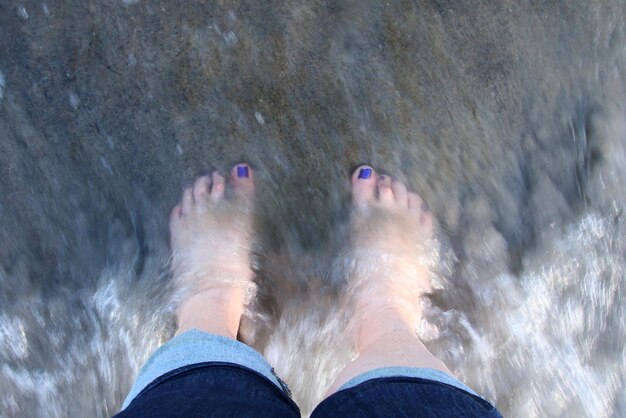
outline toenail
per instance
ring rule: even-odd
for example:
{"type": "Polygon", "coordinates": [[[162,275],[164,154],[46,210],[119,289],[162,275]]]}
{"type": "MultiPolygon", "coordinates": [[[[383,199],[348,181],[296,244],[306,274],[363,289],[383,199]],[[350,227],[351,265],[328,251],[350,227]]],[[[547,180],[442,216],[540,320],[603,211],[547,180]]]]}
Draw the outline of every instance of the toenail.
{"type": "Polygon", "coordinates": [[[385,178],[385,176],[384,175],[380,175],[379,178],[379,180],[384,180],[385,178]]]}
{"type": "Polygon", "coordinates": [[[240,178],[245,178],[249,177],[249,168],[246,166],[238,166],[237,169],[237,176],[240,178]]]}
{"type": "Polygon", "coordinates": [[[359,173],[358,178],[359,179],[368,179],[370,178],[372,173],[372,169],[370,168],[362,168],[359,173]]]}

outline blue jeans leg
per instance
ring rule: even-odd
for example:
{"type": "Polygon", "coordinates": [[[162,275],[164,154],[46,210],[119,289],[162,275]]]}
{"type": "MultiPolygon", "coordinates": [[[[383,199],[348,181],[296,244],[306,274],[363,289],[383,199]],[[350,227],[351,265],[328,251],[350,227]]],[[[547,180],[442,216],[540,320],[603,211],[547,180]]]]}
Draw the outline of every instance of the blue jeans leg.
{"type": "Polygon", "coordinates": [[[275,375],[272,368],[258,352],[240,342],[223,337],[192,330],[176,337],[157,350],[148,361],[137,378],[120,412],[116,417],[248,417],[252,418],[275,417],[295,418],[300,417],[298,407],[290,398],[286,385],[275,375]]]}
{"type": "Polygon", "coordinates": [[[502,418],[495,407],[449,374],[429,369],[384,368],[365,373],[348,382],[335,393],[327,398],[313,411],[311,418],[343,417],[347,418],[402,417],[431,417],[446,418],[459,417],[502,418]]]}

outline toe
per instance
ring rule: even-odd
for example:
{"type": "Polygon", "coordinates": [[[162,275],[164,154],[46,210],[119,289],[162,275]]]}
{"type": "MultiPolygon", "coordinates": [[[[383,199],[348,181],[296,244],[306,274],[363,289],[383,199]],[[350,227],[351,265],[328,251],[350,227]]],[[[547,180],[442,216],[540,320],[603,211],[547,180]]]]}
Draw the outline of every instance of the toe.
{"type": "Polygon", "coordinates": [[[363,206],[374,200],[376,191],[377,173],[369,166],[361,166],[352,174],[352,192],[354,203],[358,206],[363,206]]]}
{"type": "Polygon", "coordinates": [[[173,209],[171,212],[170,217],[170,225],[172,225],[177,221],[179,220],[182,214],[182,208],[181,204],[177,204],[173,209]]]}
{"type": "Polygon", "coordinates": [[[392,182],[390,176],[380,175],[378,178],[378,182],[377,186],[378,190],[378,198],[381,203],[386,206],[392,205],[395,203],[394,194],[392,187],[392,182]]]}
{"type": "Polygon", "coordinates": [[[413,212],[418,216],[420,216],[423,210],[423,203],[424,203],[422,199],[417,193],[409,192],[408,195],[408,206],[411,212],[413,212]]]}
{"type": "Polygon", "coordinates": [[[406,186],[400,181],[394,179],[391,183],[391,188],[393,191],[394,196],[397,204],[404,208],[408,208],[408,194],[406,186]]]}
{"type": "Polygon", "coordinates": [[[223,176],[217,171],[212,173],[212,185],[210,193],[210,197],[213,202],[217,202],[221,200],[224,194],[225,186],[225,180],[223,176]]]}
{"type": "Polygon", "coordinates": [[[420,223],[426,236],[431,236],[433,231],[434,222],[434,218],[432,214],[429,210],[423,211],[420,217],[420,223]]]}
{"type": "Polygon", "coordinates": [[[253,179],[254,174],[252,169],[249,165],[245,163],[241,163],[234,166],[231,171],[231,175],[234,185],[234,189],[236,194],[241,197],[245,197],[249,198],[253,195],[254,187],[253,179]]]}
{"type": "Polygon", "coordinates": [[[196,179],[193,189],[193,196],[195,204],[201,207],[205,207],[209,193],[209,188],[211,184],[211,177],[204,175],[206,176],[201,176],[196,179]]]}
{"type": "Polygon", "coordinates": [[[193,191],[191,187],[189,187],[184,190],[183,194],[182,203],[182,215],[186,215],[186,214],[190,213],[193,208],[194,205],[193,200],[193,191]]]}

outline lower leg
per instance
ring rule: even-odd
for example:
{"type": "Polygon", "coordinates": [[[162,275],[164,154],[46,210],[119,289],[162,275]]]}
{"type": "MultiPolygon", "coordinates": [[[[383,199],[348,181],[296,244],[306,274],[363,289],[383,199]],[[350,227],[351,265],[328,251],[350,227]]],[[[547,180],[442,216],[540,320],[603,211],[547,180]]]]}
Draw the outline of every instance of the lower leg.
{"type": "Polygon", "coordinates": [[[212,334],[224,336],[236,340],[241,317],[243,313],[245,300],[245,289],[235,287],[211,288],[195,294],[183,301],[176,312],[177,324],[176,336],[194,328],[195,329],[212,334]]]}
{"type": "Polygon", "coordinates": [[[418,338],[414,329],[398,314],[391,310],[387,313],[379,312],[375,317],[375,321],[367,321],[354,336],[354,342],[358,357],[348,364],[337,377],[327,393],[327,397],[335,392],[343,385],[352,379],[363,373],[380,368],[389,367],[399,367],[428,368],[450,373],[444,363],[433,355],[418,338]]]}

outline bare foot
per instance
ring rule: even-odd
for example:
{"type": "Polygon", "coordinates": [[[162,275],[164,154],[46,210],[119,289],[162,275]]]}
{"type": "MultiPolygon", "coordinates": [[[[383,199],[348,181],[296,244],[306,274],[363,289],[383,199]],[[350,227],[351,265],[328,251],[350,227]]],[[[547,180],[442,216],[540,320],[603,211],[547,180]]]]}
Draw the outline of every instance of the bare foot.
{"type": "Polygon", "coordinates": [[[182,200],[172,211],[170,221],[172,256],[172,272],[180,301],[176,315],[178,327],[178,334],[193,328],[212,333],[236,338],[240,320],[246,303],[254,293],[253,274],[250,267],[251,221],[252,200],[254,195],[253,170],[246,164],[240,164],[231,169],[232,196],[224,196],[227,191],[226,179],[216,172],[211,175],[198,177],[193,186],[184,190],[182,200]]]}
{"type": "Polygon", "coordinates": [[[376,368],[393,366],[422,367],[448,371],[444,364],[433,356],[416,336],[416,328],[422,316],[420,297],[432,288],[426,261],[427,244],[432,235],[433,217],[418,194],[408,191],[404,184],[387,176],[379,175],[368,165],[357,168],[352,177],[353,210],[351,219],[352,239],[352,248],[348,255],[350,267],[347,293],[351,299],[353,307],[352,327],[350,328],[358,357],[342,371],[328,393],[332,393],[349,380],[359,374],[376,368]]]}
{"type": "Polygon", "coordinates": [[[431,283],[426,263],[426,247],[432,235],[433,218],[418,194],[409,192],[403,183],[388,176],[378,175],[371,167],[364,166],[359,168],[352,176],[353,209],[351,221],[352,225],[352,251],[357,267],[353,277],[349,278],[355,307],[355,320],[359,323],[357,343],[362,346],[373,329],[372,324],[365,319],[383,315],[392,316],[414,331],[421,317],[420,296],[431,289],[431,283]]]}

